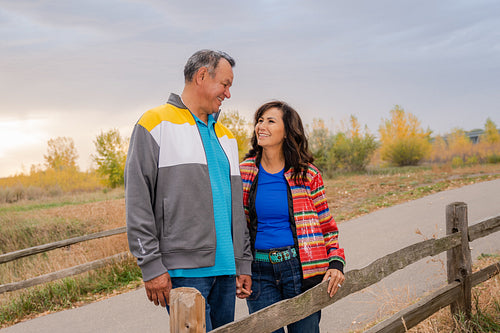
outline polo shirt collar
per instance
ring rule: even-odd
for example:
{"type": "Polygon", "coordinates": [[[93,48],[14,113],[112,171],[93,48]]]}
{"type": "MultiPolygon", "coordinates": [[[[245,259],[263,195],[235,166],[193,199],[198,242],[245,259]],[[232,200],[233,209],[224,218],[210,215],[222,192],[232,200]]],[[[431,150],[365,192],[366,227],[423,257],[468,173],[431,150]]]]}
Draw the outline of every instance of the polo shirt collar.
{"type": "Polygon", "coordinates": [[[203,121],[202,121],[194,114],[192,113],[193,116],[195,120],[198,124],[201,124],[210,128],[214,126],[215,122],[215,120],[212,114],[209,114],[208,116],[208,120],[206,125],[203,121]]]}

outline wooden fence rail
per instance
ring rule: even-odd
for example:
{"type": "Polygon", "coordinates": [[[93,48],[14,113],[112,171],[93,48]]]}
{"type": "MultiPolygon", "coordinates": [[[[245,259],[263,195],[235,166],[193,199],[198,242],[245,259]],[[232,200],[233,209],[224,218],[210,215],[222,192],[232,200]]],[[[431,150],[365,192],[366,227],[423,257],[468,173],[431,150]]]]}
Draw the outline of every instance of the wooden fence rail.
{"type": "Polygon", "coordinates": [[[18,290],[50,282],[72,276],[80,274],[103,267],[116,262],[120,261],[124,259],[128,256],[128,252],[123,252],[106,258],[97,260],[55,272],[18,282],[11,283],[0,285],[0,294],[7,292],[18,290]]]}
{"type": "MultiPolygon", "coordinates": [[[[124,252],[109,257],[97,260],[76,266],[55,272],[22,281],[5,284],[0,285],[0,294],[7,292],[18,290],[76,275],[103,267],[123,259],[127,257],[128,252],[124,252]]],[[[73,238],[33,247],[0,255],[0,264],[16,260],[33,255],[68,246],[74,244],[90,240],[122,234],[126,232],[126,227],[122,227],[73,238]]]]}
{"type": "Polygon", "coordinates": [[[0,264],[19,259],[25,257],[37,254],[64,247],[74,244],[95,239],[121,234],[126,232],[126,227],[121,227],[119,228],[113,229],[82,236],[64,240],[42,245],[20,250],[0,255],[0,264]]]}
{"type": "MultiPolygon", "coordinates": [[[[454,302],[461,294],[462,285],[459,281],[455,281],[425,297],[407,308],[395,314],[389,318],[366,331],[366,333],[380,333],[385,332],[389,333],[398,332],[404,332],[408,329],[416,325],[436,312],[454,302]]],[[[498,262],[472,274],[472,287],[485,281],[499,273],[500,269],[500,262],[498,262]]]]}
{"type": "MultiPolygon", "coordinates": [[[[327,282],[322,283],[294,298],[281,301],[232,323],[230,323],[212,331],[213,333],[232,332],[245,333],[270,332],[299,320],[338,301],[347,296],[373,285],[393,273],[428,256],[434,256],[445,251],[455,251],[454,259],[447,265],[455,267],[459,277],[449,275],[450,282],[447,286],[424,298],[415,304],[374,327],[368,332],[402,332],[414,326],[438,310],[461,299],[468,299],[464,293],[464,284],[468,281],[467,288],[480,283],[499,273],[500,269],[500,261],[480,271],[470,275],[470,271],[462,267],[470,262],[470,251],[468,256],[461,252],[468,249],[468,242],[483,237],[500,230],[500,216],[489,218],[468,228],[467,221],[467,209],[465,203],[453,203],[447,206],[447,223],[450,234],[438,239],[430,239],[407,247],[378,259],[362,269],[351,270],[345,273],[346,279],[342,287],[332,299],[326,292],[327,282]]],[[[176,327],[185,327],[179,332],[171,327],[171,333],[186,332],[204,332],[203,328],[205,320],[204,316],[189,316],[189,318],[201,318],[199,323],[195,325],[191,322],[185,325],[176,321],[176,327]],[[189,330],[184,329],[189,326],[189,330]]],[[[183,313],[188,313],[189,309],[177,310],[171,309],[183,313]]]]}

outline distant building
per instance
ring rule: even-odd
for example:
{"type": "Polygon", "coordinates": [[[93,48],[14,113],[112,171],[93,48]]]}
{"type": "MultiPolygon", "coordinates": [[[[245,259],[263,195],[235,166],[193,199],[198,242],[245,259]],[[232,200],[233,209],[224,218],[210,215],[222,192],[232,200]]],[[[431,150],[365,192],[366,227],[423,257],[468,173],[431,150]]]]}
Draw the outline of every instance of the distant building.
{"type": "MultiPolygon", "coordinates": [[[[479,141],[481,136],[485,133],[483,129],[476,129],[469,131],[465,131],[465,134],[470,140],[473,144],[477,144],[479,141]]],[[[448,135],[446,135],[442,138],[446,141],[444,142],[448,142],[448,135]]],[[[434,140],[434,138],[432,138],[431,141],[432,143],[434,140]]],[[[499,130],[499,134],[500,132],[500,128],[499,130]]]]}
{"type": "Polygon", "coordinates": [[[475,144],[479,142],[479,140],[480,136],[484,134],[484,130],[480,129],[476,129],[478,130],[474,130],[466,132],[466,134],[469,138],[473,144],[475,144]]]}

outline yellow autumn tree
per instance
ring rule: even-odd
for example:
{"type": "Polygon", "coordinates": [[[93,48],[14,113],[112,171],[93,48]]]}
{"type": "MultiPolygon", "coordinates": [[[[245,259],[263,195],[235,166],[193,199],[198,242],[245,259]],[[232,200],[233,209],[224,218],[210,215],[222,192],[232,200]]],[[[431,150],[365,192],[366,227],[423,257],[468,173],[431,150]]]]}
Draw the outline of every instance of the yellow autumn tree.
{"type": "Polygon", "coordinates": [[[412,113],[407,113],[399,105],[395,105],[394,109],[390,111],[391,119],[383,119],[383,123],[380,125],[379,130],[381,146],[381,158],[385,161],[398,166],[417,165],[428,156],[431,150],[431,144],[429,140],[430,131],[424,131],[416,117],[412,113]]]}
{"type": "Polygon", "coordinates": [[[438,163],[442,163],[448,161],[449,157],[449,152],[446,140],[441,136],[439,134],[434,140],[432,144],[432,148],[430,156],[430,160],[433,162],[438,163]]]}
{"type": "Polygon", "coordinates": [[[464,162],[468,156],[469,157],[473,155],[473,144],[470,139],[466,134],[465,130],[458,128],[454,128],[451,133],[447,136],[448,144],[448,150],[450,155],[452,159],[461,158],[464,162]]]}
{"type": "Polygon", "coordinates": [[[236,139],[238,144],[238,150],[240,162],[245,155],[249,150],[250,146],[251,126],[249,122],[242,116],[241,116],[237,110],[230,111],[225,111],[221,112],[221,115],[218,120],[232,132],[236,139]]]}
{"type": "Polygon", "coordinates": [[[52,169],[58,171],[65,169],[77,169],[77,165],[76,161],[78,157],[78,155],[73,139],[68,137],[58,137],[48,141],[47,155],[44,155],[44,160],[45,158],[47,168],[52,169]]]}
{"type": "Polygon", "coordinates": [[[489,117],[485,124],[485,130],[484,134],[480,138],[479,142],[477,145],[478,155],[482,162],[496,163],[500,162],[500,134],[496,125],[489,117]]]}
{"type": "Polygon", "coordinates": [[[486,120],[485,127],[485,132],[483,136],[481,137],[481,141],[483,141],[491,144],[495,144],[500,143],[500,134],[497,128],[495,123],[489,118],[486,120]]]}

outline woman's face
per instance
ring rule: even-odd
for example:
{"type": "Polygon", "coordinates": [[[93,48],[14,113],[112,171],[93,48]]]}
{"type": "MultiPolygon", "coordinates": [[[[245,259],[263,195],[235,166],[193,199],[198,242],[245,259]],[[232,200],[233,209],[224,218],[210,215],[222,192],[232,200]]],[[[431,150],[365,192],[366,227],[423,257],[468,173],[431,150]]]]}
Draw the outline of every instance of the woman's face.
{"type": "Polygon", "coordinates": [[[271,108],[266,110],[258,120],[255,128],[255,132],[258,144],[260,146],[264,149],[273,147],[277,147],[281,148],[285,137],[285,129],[283,119],[283,113],[280,109],[276,108],[271,108]]]}

